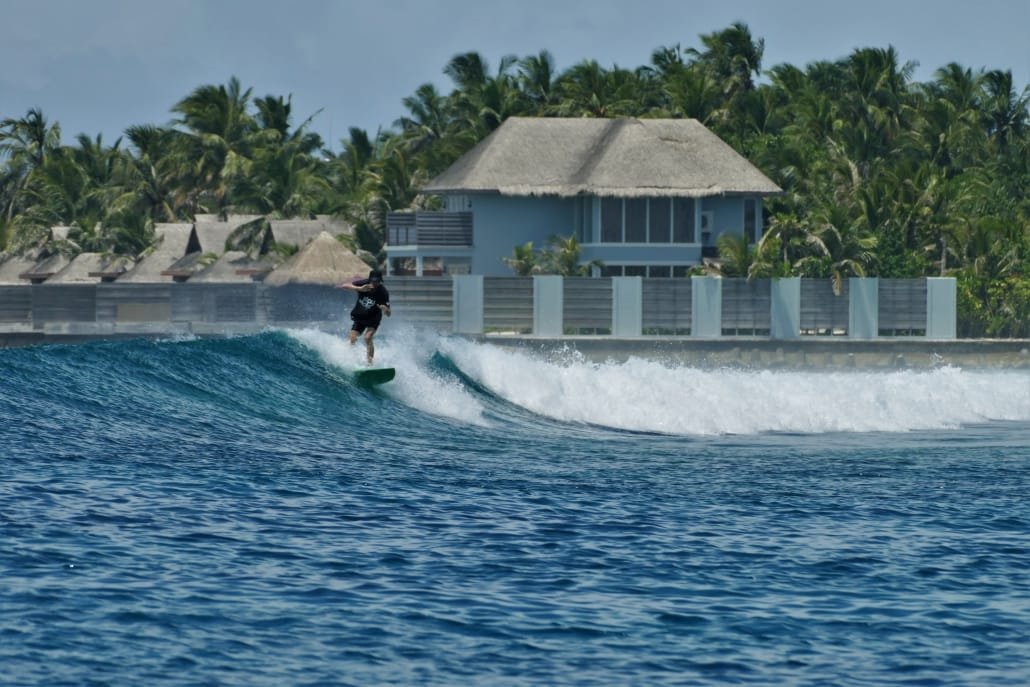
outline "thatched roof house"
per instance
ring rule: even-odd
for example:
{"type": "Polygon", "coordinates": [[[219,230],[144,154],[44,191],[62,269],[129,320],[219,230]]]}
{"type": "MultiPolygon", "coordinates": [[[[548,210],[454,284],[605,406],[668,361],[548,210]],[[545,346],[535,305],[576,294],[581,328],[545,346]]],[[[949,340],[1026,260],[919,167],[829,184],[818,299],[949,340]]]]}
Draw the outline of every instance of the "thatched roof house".
{"type": "Polygon", "coordinates": [[[133,266],[133,260],[125,256],[111,256],[93,252],[79,254],[61,270],[46,281],[47,284],[87,284],[113,281],[133,266]]]}
{"type": "Polygon", "coordinates": [[[19,277],[34,284],[38,284],[48,280],[67,266],[71,261],[69,258],[59,253],[55,253],[45,258],[20,274],[19,277]]]}
{"type": "Polygon", "coordinates": [[[229,236],[235,229],[245,224],[260,218],[262,215],[230,215],[224,220],[220,219],[218,215],[206,214],[196,214],[194,227],[201,252],[222,255],[226,250],[226,243],[229,236]]]}
{"type": "Polygon", "coordinates": [[[152,251],[142,256],[133,268],[129,270],[118,279],[119,282],[142,283],[165,283],[170,281],[170,276],[161,274],[169,267],[189,253],[199,251],[192,223],[160,223],[155,226],[156,242],[152,251]]]}
{"type": "Polygon", "coordinates": [[[313,219],[270,219],[270,240],[278,244],[301,248],[325,231],[333,237],[343,234],[353,235],[353,227],[349,224],[326,215],[321,215],[313,219]]]}
{"type": "Polygon", "coordinates": [[[26,282],[21,275],[31,270],[39,262],[38,258],[22,254],[16,255],[9,255],[5,258],[0,255],[0,284],[7,285],[24,285],[26,282]]]}
{"type": "Polygon", "coordinates": [[[268,273],[274,267],[265,259],[254,260],[247,253],[240,251],[227,251],[212,263],[205,266],[189,278],[189,283],[244,283],[253,281],[258,277],[268,273]]]}
{"type": "Polygon", "coordinates": [[[507,196],[553,196],[566,197],[580,195],[630,197],[684,197],[695,198],[742,194],[781,194],[781,189],[721,139],[694,119],[511,118],[425,187],[425,193],[492,192],[507,196]]]}
{"type": "Polygon", "coordinates": [[[495,276],[512,274],[505,261],[521,245],[547,246],[554,237],[575,238],[581,247],[579,259],[595,276],[680,277],[715,253],[720,235],[735,235],[758,241],[764,228],[763,197],[783,192],[775,183],[701,123],[690,119],[615,119],[511,117],[422,189],[423,193],[441,196],[444,211],[396,212],[387,215],[387,251],[389,273],[422,276],[468,273],[495,276]]]}
{"type": "Polygon", "coordinates": [[[370,267],[344,246],[327,231],[323,231],[291,258],[271,272],[263,282],[272,285],[299,284],[334,285],[357,276],[366,276],[370,267]]]}

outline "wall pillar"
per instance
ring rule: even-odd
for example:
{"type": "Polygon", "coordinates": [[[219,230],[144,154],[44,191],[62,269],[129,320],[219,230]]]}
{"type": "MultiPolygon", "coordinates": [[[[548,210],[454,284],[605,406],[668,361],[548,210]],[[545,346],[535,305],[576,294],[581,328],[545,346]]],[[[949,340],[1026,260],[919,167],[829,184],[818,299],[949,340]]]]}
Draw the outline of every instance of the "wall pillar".
{"type": "Polygon", "coordinates": [[[453,313],[453,329],[454,333],[471,334],[482,334],[484,329],[484,275],[456,275],[452,277],[453,283],[452,299],[453,313]]]}
{"type": "Polygon", "coordinates": [[[722,282],[720,278],[700,276],[691,276],[692,315],[691,336],[703,338],[718,338],[722,336],[722,282]]]}
{"type": "Polygon", "coordinates": [[[612,277],[613,294],[612,309],[612,335],[619,337],[638,337],[642,335],[642,290],[643,278],[638,276],[629,277],[612,277]]]}
{"type": "Polygon", "coordinates": [[[849,315],[848,338],[871,339],[878,337],[878,294],[879,278],[857,278],[851,277],[849,281],[849,315]]]}
{"type": "Polygon", "coordinates": [[[953,278],[926,278],[927,294],[927,314],[926,337],[930,339],[955,339],[957,335],[957,281],[953,278]]]}
{"type": "Polygon", "coordinates": [[[533,334],[538,336],[559,337],[564,334],[563,321],[563,277],[555,275],[535,275],[533,279],[533,334]]]}
{"type": "Polygon", "coordinates": [[[801,280],[798,276],[789,278],[775,278],[771,280],[770,337],[774,339],[792,339],[800,337],[801,310],[800,302],[801,280]]]}

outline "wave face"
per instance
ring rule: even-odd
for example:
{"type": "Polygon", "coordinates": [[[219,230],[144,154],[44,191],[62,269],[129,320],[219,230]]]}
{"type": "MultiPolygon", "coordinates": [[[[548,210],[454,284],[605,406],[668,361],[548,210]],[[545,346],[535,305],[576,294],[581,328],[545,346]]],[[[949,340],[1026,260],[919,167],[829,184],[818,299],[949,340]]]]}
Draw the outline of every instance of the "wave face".
{"type": "Polygon", "coordinates": [[[641,359],[597,364],[570,352],[549,357],[391,325],[377,343],[377,362],[398,368],[396,380],[375,390],[355,386],[348,372],[362,365],[363,348],[316,330],[276,331],[236,338],[106,342],[0,350],[0,664],[11,685],[98,684],[507,684],[1028,684],[1029,613],[1025,535],[1030,523],[1030,372],[951,369],[882,372],[701,370],[641,359]]]}

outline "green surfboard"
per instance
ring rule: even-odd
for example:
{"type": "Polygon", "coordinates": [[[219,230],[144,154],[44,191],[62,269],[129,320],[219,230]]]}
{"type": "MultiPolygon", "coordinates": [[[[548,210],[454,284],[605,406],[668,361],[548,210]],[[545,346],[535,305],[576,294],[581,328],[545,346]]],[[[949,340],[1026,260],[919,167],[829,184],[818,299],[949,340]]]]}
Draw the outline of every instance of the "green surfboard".
{"type": "Polygon", "coordinates": [[[355,381],[360,385],[365,386],[375,386],[384,384],[394,379],[396,373],[394,368],[367,368],[355,370],[353,373],[355,381]]]}

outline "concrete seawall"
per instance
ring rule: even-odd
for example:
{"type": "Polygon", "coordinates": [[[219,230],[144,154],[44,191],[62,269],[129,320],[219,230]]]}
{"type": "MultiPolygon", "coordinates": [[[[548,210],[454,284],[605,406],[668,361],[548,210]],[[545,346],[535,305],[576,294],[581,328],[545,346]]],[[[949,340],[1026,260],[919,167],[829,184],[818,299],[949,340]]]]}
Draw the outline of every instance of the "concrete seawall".
{"type": "Polygon", "coordinates": [[[989,368],[1030,369],[1030,340],[969,340],[879,339],[863,340],[823,337],[802,338],[787,341],[762,338],[702,339],[687,337],[642,337],[638,338],[582,337],[545,338],[517,336],[475,336],[474,340],[543,355],[557,355],[576,352],[595,362],[622,361],[635,357],[697,367],[736,367],[766,369],[875,369],[928,368],[949,365],[966,368],[989,368]]]}
{"type": "MultiPolygon", "coordinates": [[[[1030,369],[1030,339],[928,340],[924,338],[882,338],[862,340],[826,336],[779,340],[757,337],[739,337],[712,339],[689,337],[642,337],[580,336],[546,337],[501,334],[497,335],[459,335],[474,341],[545,356],[577,353],[594,362],[623,361],[635,357],[700,367],[738,367],[768,369],[928,368],[947,365],[969,368],[1030,369]]],[[[194,323],[190,326],[143,325],[112,327],[85,326],[38,329],[0,328],[0,347],[71,344],[102,340],[161,339],[183,336],[214,337],[253,334],[269,329],[268,325],[254,323],[208,324],[194,323]]],[[[275,324],[275,328],[320,327],[338,333],[343,323],[283,322],[275,324]]]]}

